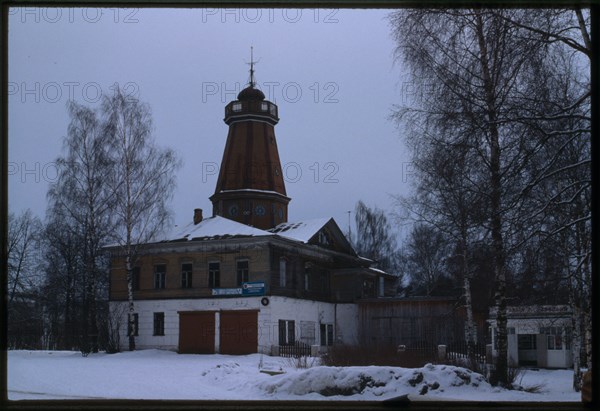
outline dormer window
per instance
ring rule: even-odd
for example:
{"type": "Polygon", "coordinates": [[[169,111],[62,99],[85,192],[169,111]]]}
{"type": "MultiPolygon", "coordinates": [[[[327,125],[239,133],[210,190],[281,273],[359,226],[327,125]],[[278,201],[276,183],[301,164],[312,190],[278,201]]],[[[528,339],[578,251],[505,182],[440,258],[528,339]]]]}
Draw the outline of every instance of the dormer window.
{"type": "Polygon", "coordinates": [[[232,107],[232,109],[234,112],[238,112],[241,111],[242,107],[242,104],[240,103],[234,103],[232,107]]]}
{"type": "Polygon", "coordinates": [[[325,232],[321,231],[320,233],[319,231],[319,244],[323,245],[324,246],[329,246],[330,244],[330,240],[328,234],[325,232]]]}

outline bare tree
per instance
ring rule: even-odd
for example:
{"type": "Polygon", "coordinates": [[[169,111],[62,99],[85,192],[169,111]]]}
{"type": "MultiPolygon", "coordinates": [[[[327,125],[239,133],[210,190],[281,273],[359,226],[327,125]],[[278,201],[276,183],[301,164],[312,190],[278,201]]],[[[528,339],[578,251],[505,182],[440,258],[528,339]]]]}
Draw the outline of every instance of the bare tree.
{"type": "Polygon", "coordinates": [[[497,317],[496,338],[498,353],[493,382],[506,386],[508,382],[506,311],[506,289],[509,260],[523,240],[528,196],[525,189],[530,181],[524,178],[531,160],[548,142],[550,137],[520,119],[544,91],[548,45],[531,35],[527,29],[515,25],[512,21],[529,21],[532,12],[523,10],[462,10],[429,10],[403,11],[392,14],[392,22],[398,46],[398,55],[412,68],[412,77],[433,84],[420,102],[412,106],[398,108],[395,119],[411,128],[413,141],[424,135],[429,137],[417,149],[430,150],[437,144],[458,155],[466,149],[473,154],[468,161],[474,161],[477,176],[471,182],[471,190],[480,196],[484,204],[479,237],[489,239],[494,270],[497,317]]]}
{"type": "Polygon", "coordinates": [[[457,138],[451,142],[435,142],[425,150],[418,150],[415,146],[435,137],[427,135],[421,137],[418,142],[412,142],[415,173],[415,194],[410,197],[396,197],[397,215],[409,213],[404,218],[409,218],[418,223],[424,223],[433,227],[446,237],[449,247],[455,251],[448,256],[448,270],[458,281],[462,282],[464,307],[466,312],[465,339],[467,343],[469,356],[474,358],[474,346],[477,341],[477,335],[473,312],[471,284],[475,272],[470,263],[473,245],[482,233],[478,228],[482,222],[483,209],[486,205],[485,198],[480,197],[476,183],[478,177],[477,158],[469,148],[469,139],[457,138]]]}
{"type": "Polygon", "coordinates": [[[42,303],[45,308],[48,346],[54,349],[64,349],[71,350],[80,348],[80,336],[82,332],[83,324],[81,304],[82,300],[82,278],[83,266],[79,247],[83,239],[81,231],[78,226],[70,224],[67,217],[61,208],[55,208],[52,212],[48,212],[43,235],[44,268],[45,278],[42,290],[42,303]]]}
{"type": "MultiPolygon", "coordinates": [[[[112,195],[112,212],[115,219],[116,228],[114,232],[114,239],[119,246],[124,257],[127,275],[129,312],[128,317],[128,330],[134,330],[133,268],[140,251],[140,246],[153,240],[169,225],[171,216],[166,204],[171,199],[175,186],[175,172],[181,164],[172,149],[159,149],[155,144],[152,135],[152,120],[149,106],[130,96],[125,95],[122,90],[116,89],[113,96],[105,97],[102,104],[102,111],[104,115],[104,131],[111,139],[111,158],[114,168],[109,184],[112,195]]],[[[129,350],[135,350],[135,336],[129,331],[129,350]]]]}
{"type": "Polygon", "coordinates": [[[417,223],[413,227],[406,244],[406,256],[408,263],[408,269],[411,285],[417,294],[429,296],[432,295],[443,279],[448,276],[446,270],[447,244],[441,232],[429,225],[421,223],[417,223]]]}
{"type": "Polygon", "coordinates": [[[398,281],[402,281],[402,274],[399,268],[399,253],[396,238],[391,230],[391,226],[384,212],[376,207],[371,209],[361,201],[356,204],[355,211],[355,221],[357,229],[353,240],[354,246],[358,254],[365,257],[376,261],[377,267],[390,273],[398,276],[398,281]]]}
{"type": "Polygon", "coordinates": [[[42,225],[39,219],[32,214],[29,209],[17,216],[10,212],[8,216],[7,257],[7,284],[8,288],[7,303],[8,310],[7,317],[8,338],[9,348],[40,348],[41,336],[40,316],[38,298],[40,286],[43,280],[42,276],[38,274],[41,256],[39,252],[40,236],[42,225]]]}
{"type": "MultiPolygon", "coordinates": [[[[109,141],[108,136],[104,133],[96,111],[71,101],[67,104],[71,120],[64,143],[65,155],[56,160],[59,170],[57,181],[50,188],[48,193],[49,201],[49,214],[61,214],[60,223],[69,227],[64,227],[64,233],[69,230],[78,232],[81,236],[81,242],[76,249],[80,252],[81,266],[77,275],[81,288],[83,329],[80,342],[82,351],[98,352],[99,315],[98,311],[99,285],[103,283],[100,278],[107,275],[102,247],[106,245],[112,229],[111,198],[112,194],[106,187],[112,171],[112,164],[108,155],[109,141]]],[[[103,321],[107,315],[102,315],[103,321]]],[[[60,235],[60,231],[55,232],[60,235]]]]}
{"type": "Polygon", "coordinates": [[[502,17],[548,46],[550,63],[545,71],[547,90],[519,119],[549,139],[549,144],[531,173],[531,181],[526,188],[537,201],[531,212],[531,218],[538,218],[542,223],[539,232],[542,241],[554,247],[562,259],[569,290],[569,303],[572,311],[574,380],[572,385],[578,392],[581,382],[580,358],[582,349],[589,368],[592,364],[591,275],[591,94],[590,71],[592,54],[590,30],[590,11],[575,7],[571,9],[541,10],[535,16],[529,15],[527,19],[516,20],[507,15],[502,17]]]}
{"type": "Polygon", "coordinates": [[[37,273],[37,267],[39,255],[35,252],[38,248],[39,236],[42,226],[40,220],[32,214],[31,210],[26,210],[17,217],[14,213],[9,213],[8,218],[8,224],[7,253],[8,259],[7,263],[8,273],[8,301],[10,305],[19,294],[29,292],[40,284],[40,277],[37,273]]]}

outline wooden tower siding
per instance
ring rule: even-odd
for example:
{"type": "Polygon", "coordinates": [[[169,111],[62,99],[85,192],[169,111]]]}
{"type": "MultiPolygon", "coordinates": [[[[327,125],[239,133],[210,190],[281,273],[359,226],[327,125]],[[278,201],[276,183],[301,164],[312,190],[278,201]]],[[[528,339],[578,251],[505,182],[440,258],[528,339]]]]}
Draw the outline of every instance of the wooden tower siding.
{"type": "Polygon", "coordinates": [[[237,99],[226,106],[224,120],[229,129],[215,192],[210,198],[213,204],[213,214],[262,229],[268,229],[287,221],[289,197],[287,197],[274,129],[279,120],[277,105],[265,99],[265,95],[252,84],[240,92],[237,99]]]}

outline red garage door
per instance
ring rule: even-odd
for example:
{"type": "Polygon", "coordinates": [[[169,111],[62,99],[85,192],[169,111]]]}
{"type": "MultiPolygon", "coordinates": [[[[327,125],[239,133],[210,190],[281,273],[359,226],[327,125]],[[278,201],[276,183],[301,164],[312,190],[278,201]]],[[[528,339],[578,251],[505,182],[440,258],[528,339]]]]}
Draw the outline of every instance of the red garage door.
{"type": "Polygon", "coordinates": [[[179,353],[215,354],[215,312],[192,311],[194,312],[179,312],[179,353]]]}
{"type": "Polygon", "coordinates": [[[255,353],[258,351],[258,328],[257,323],[258,311],[241,311],[220,311],[220,353],[225,354],[232,354],[237,355],[255,353]]]}

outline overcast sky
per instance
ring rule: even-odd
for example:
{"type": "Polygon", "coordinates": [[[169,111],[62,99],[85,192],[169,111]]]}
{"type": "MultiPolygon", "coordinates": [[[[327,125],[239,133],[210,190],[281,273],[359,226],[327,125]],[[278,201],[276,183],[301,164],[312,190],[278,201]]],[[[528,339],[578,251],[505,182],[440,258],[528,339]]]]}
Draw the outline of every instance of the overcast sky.
{"type": "Polygon", "coordinates": [[[393,104],[405,102],[416,91],[399,64],[395,64],[387,10],[172,9],[26,9],[12,9],[9,18],[9,210],[18,213],[28,208],[41,218],[45,215],[47,185],[57,177],[53,161],[60,155],[69,120],[66,107],[69,97],[93,107],[115,82],[151,106],[157,144],[174,148],[183,160],[172,205],[176,225],[191,222],[194,208],[203,208],[209,216],[213,211],[208,197],[213,194],[228,129],[223,120],[225,106],[247,82],[251,45],[254,49],[257,83],[269,99],[279,105],[280,122],[275,129],[288,194],[292,199],[289,208],[289,221],[333,216],[345,232],[348,226],[348,210],[353,210],[358,199],[391,212],[391,194],[406,194],[410,186],[410,163],[399,131],[389,119],[393,104]]]}

